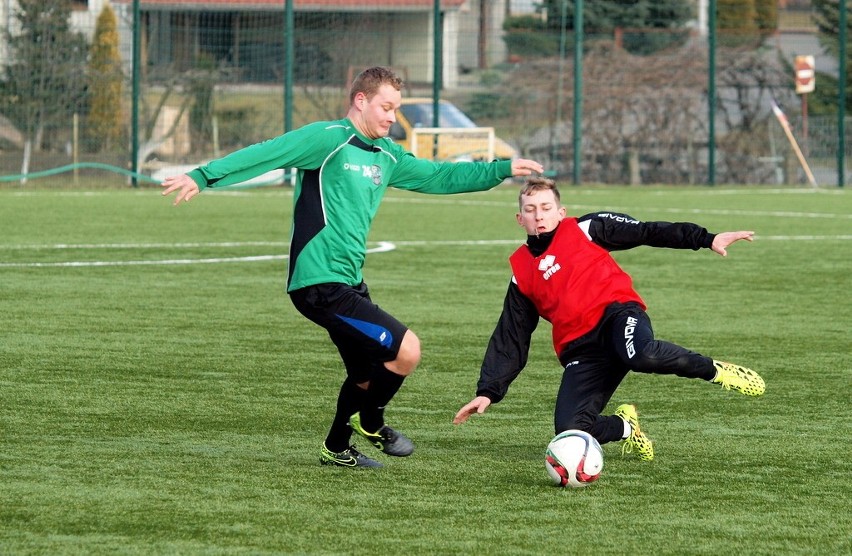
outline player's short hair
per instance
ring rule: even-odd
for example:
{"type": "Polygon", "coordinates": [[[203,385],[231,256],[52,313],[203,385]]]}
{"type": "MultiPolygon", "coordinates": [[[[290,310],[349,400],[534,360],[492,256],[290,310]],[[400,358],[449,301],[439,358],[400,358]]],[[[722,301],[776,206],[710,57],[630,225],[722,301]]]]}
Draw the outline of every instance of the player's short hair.
{"type": "Polygon", "coordinates": [[[523,208],[522,198],[526,195],[531,195],[537,192],[550,190],[552,191],[557,202],[560,203],[561,201],[560,193],[554,180],[542,177],[529,177],[520,190],[518,200],[520,209],[523,208]]]}
{"type": "Polygon", "coordinates": [[[402,79],[395,74],[393,70],[387,67],[379,66],[375,66],[366,69],[359,73],[355,78],[350,89],[349,97],[350,105],[354,103],[355,96],[359,93],[364,93],[368,100],[372,99],[382,85],[391,85],[398,91],[402,89],[403,83],[402,79]]]}

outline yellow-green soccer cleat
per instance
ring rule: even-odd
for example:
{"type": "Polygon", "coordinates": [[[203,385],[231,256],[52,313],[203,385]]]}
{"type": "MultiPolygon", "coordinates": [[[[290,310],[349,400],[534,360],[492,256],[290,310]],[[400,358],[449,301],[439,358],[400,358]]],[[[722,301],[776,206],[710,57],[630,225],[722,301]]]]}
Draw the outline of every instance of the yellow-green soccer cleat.
{"type": "Polygon", "coordinates": [[[354,445],[341,452],[331,452],[323,443],[320,456],[320,465],[329,465],[343,467],[351,467],[380,468],[384,466],[381,463],[358,452],[354,445]]]}
{"type": "Polygon", "coordinates": [[[414,450],[414,446],[413,442],[401,433],[386,425],[381,427],[376,433],[367,432],[361,425],[359,412],[350,417],[350,425],[354,432],[362,436],[370,442],[377,448],[386,454],[399,457],[405,457],[411,455],[414,450]]]}
{"type": "Polygon", "coordinates": [[[638,458],[643,461],[651,461],[654,457],[653,445],[650,439],[641,431],[635,406],[627,404],[622,404],[613,413],[631,425],[631,432],[629,437],[623,440],[623,445],[622,454],[627,453],[633,453],[635,448],[638,458]]]}
{"type": "Polygon", "coordinates": [[[728,390],[732,389],[748,396],[761,396],[765,391],[765,383],[762,377],[752,370],[738,365],[717,361],[713,361],[717,371],[716,376],[711,382],[719,385],[728,390]]]}

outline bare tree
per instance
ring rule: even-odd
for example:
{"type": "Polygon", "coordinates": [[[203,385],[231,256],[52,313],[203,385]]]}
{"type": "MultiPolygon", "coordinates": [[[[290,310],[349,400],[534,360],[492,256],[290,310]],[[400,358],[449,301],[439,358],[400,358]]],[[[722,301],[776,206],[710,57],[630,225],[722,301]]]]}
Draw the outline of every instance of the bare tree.
{"type": "MultiPolygon", "coordinates": [[[[582,160],[584,181],[611,183],[692,183],[702,181],[707,174],[707,152],[709,147],[707,51],[703,45],[691,44],[651,56],[635,56],[602,41],[590,46],[584,57],[583,84],[582,160]]],[[[783,66],[767,52],[725,51],[718,52],[721,68],[717,76],[718,104],[716,143],[721,155],[717,168],[722,179],[737,183],[760,182],[768,178],[769,168],[761,159],[769,154],[766,138],[766,126],[771,120],[768,97],[782,97],[786,94],[783,66]]],[[[519,64],[502,86],[518,97],[526,123],[539,122],[535,130],[515,139],[527,155],[541,158],[553,169],[566,174],[571,170],[573,158],[573,79],[573,62],[568,60],[545,59],[519,64]],[[564,82],[563,91],[557,91],[556,83],[564,82]],[[556,106],[561,103],[561,117],[557,118],[556,106]],[[536,99],[531,104],[522,99],[536,99]]]]}

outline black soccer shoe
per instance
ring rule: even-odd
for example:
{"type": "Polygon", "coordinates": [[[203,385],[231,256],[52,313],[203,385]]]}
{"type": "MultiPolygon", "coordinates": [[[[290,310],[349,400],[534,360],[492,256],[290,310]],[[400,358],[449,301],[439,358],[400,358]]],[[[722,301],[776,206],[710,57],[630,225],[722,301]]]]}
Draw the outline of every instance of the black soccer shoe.
{"type": "Polygon", "coordinates": [[[373,444],[377,448],[386,454],[399,457],[405,457],[411,455],[414,450],[414,445],[412,441],[403,434],[386,425],[382,426],[377,433],[368,433],[361,425],[359,412],[350,417],[350,425],[353,430],[373,444]]]}
{"type": "Polygon", "coordinates": [[[320,456],[320,465],[330,465],[344,467],[382,468],[383,464],[362,454],[356,449],[354,445],[341,452],[332,452],[323,444],[320,456]]]}

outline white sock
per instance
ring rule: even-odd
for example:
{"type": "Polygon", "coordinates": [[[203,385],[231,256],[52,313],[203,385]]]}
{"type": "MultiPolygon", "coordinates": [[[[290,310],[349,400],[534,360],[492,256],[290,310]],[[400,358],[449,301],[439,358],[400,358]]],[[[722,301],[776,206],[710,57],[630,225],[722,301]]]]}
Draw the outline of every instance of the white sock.
{"type": "Polygon", "coordinates": [[[623,420],[624,424],[624,429],[622,439],[626,439],[630,436],[632,432],[632,428],[629,422],[625,420],[623,420]]]}

